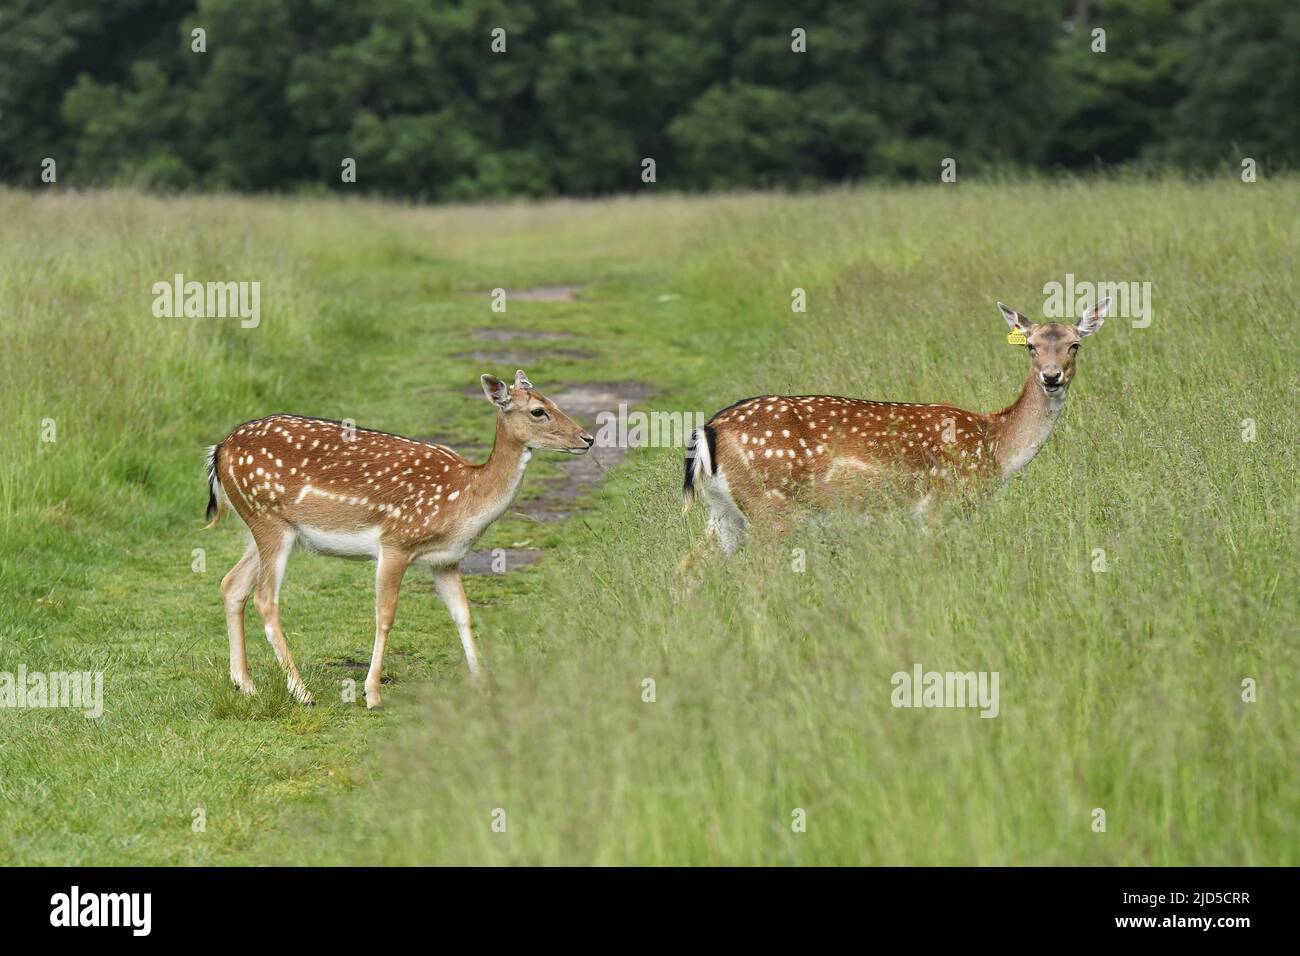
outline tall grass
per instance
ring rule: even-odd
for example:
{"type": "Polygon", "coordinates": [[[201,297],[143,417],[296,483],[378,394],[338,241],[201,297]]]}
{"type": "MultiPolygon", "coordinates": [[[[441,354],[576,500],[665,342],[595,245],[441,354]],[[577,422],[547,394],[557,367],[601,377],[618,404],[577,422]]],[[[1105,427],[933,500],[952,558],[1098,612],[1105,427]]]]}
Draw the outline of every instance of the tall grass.
{"type": "Polygon", "coordinates": [[[676,564],[701,531],[703,516],[678,517],[680,450],[642,453],[611,483],[597,513],[527,597],[486,617],[494,692],[484,700],[457,686],[431,689],[422,722],[378,760],[382,781],[292,820],[274,846],[296,858],[411,863],[1295,864],[1297,741],[1297,350],[1288,315],[1297,296],[1295,182],[1254,188],[1169,181],[919,189],[719,200],[685,267],[687,298],[712,314],[704,371],[689,398],[710,411],[749,394],[825,392],[996,409],[1013,400],[1027,370],[1023,351],[1006,346],[995,298],[1040,315],[1044,282],[1078,278],[1152,282],[1155,300],[1150,328],[1114,318],[1084,347],[1063,422],[1025,474],[978,507],[944,509],[923,528],[902,513],[801,515],[789,536],[757,535],[735,560],[710,560],[697,581],[680,576],[676,564]],[[937,671],[999,671],[1001,714],[893,708],[891,676],[918,663],[937,671]],[[782,315],[780,334],[752,340],[747,323],[782,315]],[[808,291],[808,314],[788,312],[792,287],[808,291]],[[1256,681],[1258,702],[1242,701],[1244,679],[1256,681]],[[1257,423],[1257,441],[1243,441],[1245,418],[1257,423]],[[806,811],[806,833],[792,829],[796,809],[806,811]]]}
{"type": "Polygon", "coordinates": [[[1300,183],[1190,183],[1173,180],[969,184],[945,187],[419,209],[363,202],[0,195],[0,308],[7,339],[0,436],[0,666],[106,670],[107,715],[0,711],[0,859],[19,862],[1296,864],[1297,794],[1297,351],[1294,324],[1300,183]],[[557,530],[506,522],[489,543],[541,538],[557,548],[537,571],[469,583],[491,694],[467,687],[453,630],[423,582],[407,581],[393,644],[388,713],[368,714],[327,694],[369,650],[369,572],[341,562],[294,558],[284,598],[289,641],[322,705],[308,713],[286,701],[264,648],[251,648],[263,699],[242,702],[225,687],[225,629],[215,581],[242,547],[231,527],[201,536],[201,447],[239,420],[283,409],[357,419],[362,425],[487,440],[491,421],[458,391],[486,369],[452,356],[495,319],[473,289],[568,282],[588,284],[579,304],[511,304],[508,324],[573,331],[600,359],[528,368],[535,381],[633,377],[656,385],[656,407],[711,411],[752,393],[820,392],[991,409],[1009,404],[1027,373],[1023,353],[1006,345],[996,298],[1037,316],[1045,281],[1151,281],[1155,300],[1149,329],[1113,317],[1084,347],[1062,422],[1025,474],[978,506],[942,508],[924,525],[885,506],[857,513],[799,513],[788,536],[757,533],[736,559],[708,558],[688,577],[676,565],[703,530],[702,509],[680,516],[680,448],[636,451],[614,472],[589,513],[557,530]],[[262,327],[153,319],[149,286],[172,275],[263,281],[262,327]],[[919,662],[928,670],[1000,672],[1000,713],[892,708],[890,676],[919,662]],[[209,573],[190,570],[194,547],[208,549],[209,573]],[[808,312],[790,312],[792,289],[807,291],[808,312]],[[192,832],[194,807],[207,809],[207,833],[192,832]],[[43,419],[56,422],[58,442],[40,442],[43,419]],[[1258,701],[1242,701],[1243,679],[1256,681],[1258,701]]]}
{"type": "MultiPolygon", "coordinates": [[[[6,343],[0,397],[0,672],[99,671],[104,673],[104,717],[88,722],[77,710],[0,710],[0,863],[206,863],[243,854],[274,812],[309,795],[347,788],[370,772],[363,758],[401,714],[366,715],[344,693],[368,657],[373,634],[372,571],[361,565],[297,555],[283,595],[288,639],[321,705],[311,713],[292,706],[253,622],[250,655],[262,698],[242,701],[227,686],[225,627],[218,582],[244,547],[238,520],[204,532],[203,448],[241,421],[281,410],[356,420],[363,425],[477,445],[491,441],[494,414],[484,400],[463,395],[483,371],[512,374],[463,353],[475,346],[474,329],[495,324],[571,331],[576,345],[601,355],[599,364],[553,355],[527,368],[541,385],[576,378],[647,378],[667,389],[687,377],[675,371],[676,350],[627,348],[648,313],[690,342],[690,318],[670,311],[655,276],[678,251],[695,206],[688,203],[515,204],[427,211],[379,203],[215,197],[162,200],[125,193],[0,193],[0,315],[6,343]],[[158,318],[152,313],[153,285],[180,272],[191,280],[260,282],[261,323],[248,330],[236,319],[158,318]],[[505,316],[491,312],[485,289],[582,280],[610,290],[604,302],[513,303],[505,316]],[[207,829],[192,829],[197,810],[206,813],[207,829]]],[[[458,640],[426,577],[411,574],[386,672],[407,685],[463,680],[458,640]]],[[[483,547],[552,544],[553,529],[507,515],[488,532],[483,547]]],[[[531,587],[527,574],[473,579],[468,588],[475,603],[503,602],[531,587]]],[[[539,455],[524,493],[535,496],[556,467],[539,455]]]]}

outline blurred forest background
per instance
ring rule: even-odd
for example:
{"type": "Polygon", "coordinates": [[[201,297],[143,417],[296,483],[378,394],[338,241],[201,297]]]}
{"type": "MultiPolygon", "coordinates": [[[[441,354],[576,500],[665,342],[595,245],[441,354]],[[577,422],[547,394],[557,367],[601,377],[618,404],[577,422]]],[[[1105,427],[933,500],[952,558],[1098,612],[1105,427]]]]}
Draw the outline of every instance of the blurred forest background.
{"type": "Polygon", "coordinates": [[[320,191],[343,189],[430,200],[604,194],[641,188],[641,161],[655,159],[658,182],[673,190],[803,186],[847,180],[936,180],[943,157],[955,157],[962,172],[1094,169],[1103,166],[1215,169],[1253,157],[1263,170],[1297,166],[1300,156],[1300,5],[1296,0],[750,0],[366,0],[115,0],[0,0],[0,182],[38,186],[45,157],[56,159],[59,184],[127,185],[156,190],[320,191]],[[356,185],[340,183],[343,158],[357,161],[356,185]],[[792,52],[794,29],[806,30],[806,53],[792,52]],[[505,30],[505,53],[490,49],[496,28],[505,30]],[[194,52],[193,30],[205,30],[206,52],[194,52]],[[1105,30],[1105,52],[1094,52],[1096,29],[1105,30]]]}

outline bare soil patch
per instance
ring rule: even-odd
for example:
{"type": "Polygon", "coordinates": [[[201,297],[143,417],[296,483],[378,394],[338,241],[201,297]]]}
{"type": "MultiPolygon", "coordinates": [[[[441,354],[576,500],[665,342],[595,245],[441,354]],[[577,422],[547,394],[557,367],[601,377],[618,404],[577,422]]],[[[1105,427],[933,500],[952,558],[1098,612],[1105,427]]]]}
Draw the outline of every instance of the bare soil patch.
{"type": "MultiPolygon", "coordinates": [[[[585,456],[557,461],[564,474],[541,479],[524,479],[535,490],[540,480],[542,494],[514,504],[512,512],[542,522],[564,521],[580,510],[580,501],[604,480],[605,472],[625,456],[627,449],[618,447],[602,447],[598,445],[585,456]]],[[[594,433],[597,428],[597,417],[604,412],[617,414],[620,404],[632,407],[648,399],[654,391],[648,383],[635,381],[618,382],[574,382],[556,383],[543,392],[560,408],[594,433]]],[[[462,572],[466,574],[491,573],[492,550],[471,551],[462,562],[462,572]]],[[[509,571],[534,563],[545,553],[544,549],[506,549],[506,566],[509,571]]],[[[480,461],[489,450],[480,446],[454,446],[459,452],[480,461]]],[[[463,394],[476,401],[481,400],[482,392],[477,386],[464,389],[463,394]]],[[[452,444],[434,436],[420,440],[452,444]]]]}
{"type": "MultiPolygon", "coordinates": [[[[546,553],[544,548],[505,548],[490,550],[481,550],[470,552],[461,562],[460,571],[466,575],[483,575],[495,573],[507,573],[535,563],[546,553]],[[503,559],[504,571],[499,572],[494,569],[493,564],[498,558],[503,559]]],[[[497,567],[501,567],[503,562],[497,561],[497,567]]]]}
{"type": "Polygon", "coordinates": [[[575,301],[578,294],[584,287],[576,284],[562,284],[564,285],[542,286],[514,290],[506,289],[507,300],[512,298],[518,301],[557,301],[566,302],[575,301]]]}
{"type": "Polygon", "coordinates": [[[540,342],[556,341],[574,338],[574,333],[563,331],[532,330],[513,328],[490,327],[473,329],[471,334],[477,339],[499,342],[533,341],[540,342]]]}
{"type": "MultiPolygon", "coordinates": [[[[567,302],[576,301],[578,293],[585,287],[578,284],[561,284],[557,285],[530,287],[515,289],[504,287],[507,301],[534,301],[567,302]]],[[[481,290],[470,294],[477,296],[491,296],[491,290],[481,290]]]]}
{"type": "Polygon", "coordinates": [[[488,364],[522,366],[559,358],[581,360],[588,360],[596,357],[595,353],[577,349],[558,348],[538,350],[478,350],[456,353],[452,357],[461,360],[471,360],[488,364]]]}

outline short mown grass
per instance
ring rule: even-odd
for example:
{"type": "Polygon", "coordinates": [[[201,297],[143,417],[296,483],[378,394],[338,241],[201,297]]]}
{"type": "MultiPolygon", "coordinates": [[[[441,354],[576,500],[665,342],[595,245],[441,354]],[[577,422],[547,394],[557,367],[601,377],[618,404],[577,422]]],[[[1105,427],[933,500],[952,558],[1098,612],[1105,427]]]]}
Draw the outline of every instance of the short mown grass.
{"type": "Polygon", "coordinates": [[[28,863],[439,863],[1296,864],[1298,402],[1300,383],[1290,312],[1297,297],[1297,184],[1113,180],[838,191],[815,195],[570,202],[422,210],[372,203],[1,194],[0,306],[11,343],[2,404],[0,670],[104,670],[106,715],[0,710],[0,861],[28,863]],[[676,568],[703,528],[702,508],[680,517],[681,449],[637,450],[616,470],[583,517],[556,528],[510,519],[489,532],[488,547],[528,541],[554,548],[538,568],[468,584],[492,687],[482,696],[469,687],[452,626],[420,577],[408,578],[389,657],[388,711],[368,714],[340,692],[370,652],[372,584],[367,566],[295,555],[282,602],[289,641],[321,706],[299,709],[282,690],[267,647],[250,646],[262,697],[246,701],[227,687],[219,577],[241,552],[237,521],[203,533],[201,449],[242,419],[289,410],[482,444],[491,436],[491,409],[458,393],[487,369],[447,357],[473,347],[471,329],[495,323],[570,331],[600,358],[527,367],[535,382],[633,378],[656,386],[652,407],[709,413],[751,393],[820,392],[991,409],[1010,403],[1026,373],[1025,355],[1007,345],[995,298],[1039,316],[1044,282],[1086,278],[1153,283],[1151,327],[1113,317],[1081,351],[1078,376],[1057,433],[1024,475],[978,506],[941,509],[922,528],[904,511],[799,515],[788,536],[760,534],[731,562],[708,556],[689,577],[676,568]],[[263,324],[153,318],[149,285],[174,275],[263,281],[263,324]],[[892,708],[890,676],[918,662],[928,670],[1000,672],[1000,714],[892,708]],[[516,303],[494,316],[482,289],[560,283],[584,284],[579,303],[516,303]],[[794,288],[807,290],[808,312],[790,312],[794,288]],[[59,440],[39,440],[49,418],[59,440]]]}

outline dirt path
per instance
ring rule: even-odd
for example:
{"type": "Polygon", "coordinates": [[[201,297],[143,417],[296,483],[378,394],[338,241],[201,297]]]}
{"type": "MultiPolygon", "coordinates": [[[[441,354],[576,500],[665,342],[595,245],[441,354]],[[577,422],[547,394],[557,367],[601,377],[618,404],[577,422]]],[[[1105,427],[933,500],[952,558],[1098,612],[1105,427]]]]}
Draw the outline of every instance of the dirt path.
{"type": "MultiPolygon", "coordinates": [[[[539,522],[563,522],[581,509],[581,503],[604,479],[606,470],[617,464],[627,453],[627,448],[597,446],[584,457],[557,461],[563,475],[538,478],[525,477],[525,489],[536,492],[540,484],[541,495],[516,502],[508,514],[521,515],[539,522]]],[[[653,396],[653,390],[647,383],[635,381],[607,382],[568,381],[548,384],[544,392],[556,405],[595,434],[601,412],[617,415],[620,405],[633,407],[653,396]]],[[[573,337],[572,333],[495,327],[474,330],[474,337],[497,343],[518,343],[514,348],[465,352],[462,356],[495,364],[528,368],[555,356],[581,360],[596,359],[595,353],[560,348],[529,349],[527,343],[549,343],[573,337]]],[[[534,563],[546,553],[544,548],[509,548],[471,551],[462,562],[461,569],[464,574],[499,573],[493,565],[500,568],[502,551],[506,573],[534,563]]],[[[511,292],[511,297],[553,301],[570,301],[579,286],[557,286],[511,292]]],[[[481,458],[491,450],[486,446],[451,442],[444,436],[422,436],[420,440],[449,444],[470,458],[481,458]]],[[[461,390],[468,400],[482,401],[482,390],[476,385],[461,390]]]]}
{"type": "MultiPolygon", "coordinates": [[[[556,462],[564,475],[525,479],[525,487],[541,488],[541,495],[516,502],[509,513],[524,516],[540,522],[555,522],[567,520],[582,507],[580,502],[603,481],[607,470],[617,464],[628,453],[626,448],[596,446],[585,456],[556,462]]],[[[546,391],[547,396],[560,408],[594,431],[597,427],[597,416],[604,411],[617,415],[620,403],[631,408],[654,394],[646,383],[631,381],[598,383],[572,382],[555,384],[546,391]]],[[[462,562],[462,572],[466,574],[493,573],[493,550],[471,551],[462,562]]],[[[507,571],[533,564],[544,555],[545,549],[503,549],[507,571]]],[[[465,396],[480,400],[481,389],[465,390],[465,396]]],[[[488,449],[475,449],[484,455],[488,449]]]]}

